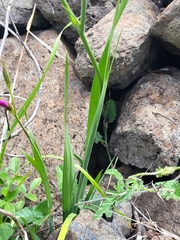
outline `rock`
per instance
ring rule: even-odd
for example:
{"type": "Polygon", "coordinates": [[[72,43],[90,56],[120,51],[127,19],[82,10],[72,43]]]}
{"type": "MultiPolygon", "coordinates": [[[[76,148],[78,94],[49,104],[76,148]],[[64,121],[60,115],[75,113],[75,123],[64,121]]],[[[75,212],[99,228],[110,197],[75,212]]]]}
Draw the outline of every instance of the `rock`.
{"type": "MultiPolygon", "coordinates": [[[[107,240],[111,239],[116,240],[124,240],[126,239],[118,229],[120,235],[112,228],[110,227],[109,223],[102,218],[96,219],[98,220],[93,220],[94,213],[88,210],[81,210],[79,214],[71,224],[70,227],[69,231],[66,237],[66,240],[82,240],[80,239],[87,240],[107,240]]],[[[119,227],[121,226],[117,226],[117,228],[119,227]]]]}
{"type": "Polygon", "coordinates": [[[60,229],[58,228],[50,234],[47,239],[48,240],[57,240],[58,238],[59,233],[60,229]]]}
{"type": "MultiPolygon", "coordinates": [[[[20,0],[18,1],[13,1],[13,2],[10,14],[17,28],[20,28],[20,31],[23,27],[25,31],[25,29],[26,27],[33,10],[34,4],[34,0],[22,1],[24,0],[20,0]]],[[[48,22],[37,9],[34,16],[33,24],[32,22],[32,27],[40,29],[41,28],[42,29],[50,25],[49,24],[48,22]]],[[[3,0],[3,1],[3,3],[2,5],[2,1],[0,1],[0,10],[1,8],[0,15],[0,21],[4,23],[5,23],[6,13],[6,11],[3,6],[4,3],[5,7],[7,8],[10,1],[8,0],[3,0]]],[[[4,28],[1,27],[0,30],[0,35],[2,35],[4,28]]],[[[10,21],[10,27],[12,27],[12,23],[10,21]]]]}
{"type": "Polygon", "coordinates": [[[128,217],[128,220],[116,213],[113,213],[113,219],[111,223],[110,224],[113,229],[120,235],[122,234],[126,237],[129,237],[131,232],[131,225],[130,227],[132,216],[132,207],[130,202],[123,202],[118,204],[117,209],[127,217],[128,217]]]}
{"type": "Polygon", "coordinates": [[[154,24],[151,28],[150,33],[153,37],[155,37],[160,41],[164,48],[171,52],[172,53],[178,55],[180,55],[180,41],[177,39],[180,39],[180,30],[179,26],[180,18],[179,11],[180,13],[180,0],[174,0],[162,13],[154,24]]]}
{"type": "MultiPolygon", "coordinates": [[[[56,29],[56,30],[60,32],[69,21],[64,10],[61,5],[60,1],[58,0],[45,1],[41,0],[36,0],[37,6],[40,11],[43,15],[56,29]]],[[[88,0],[87,3],[87,11],[86,16],[87,14],[86,23],[86,30],[90,28],[96,23],[104,16],[110,11],[113,9],[116,4],[116,0],[88,0]]],[[[69,42],[73,44],[75,43],[78,38],[78,35],[76,31],[75,31],[73,27],[69,27],[64,33],[64,35],[69,42]]],[[[75,0],[73,1],[68,1],[70,6],[77,17],[80,16],[81,3],[79,0],[75,0]]]]}
{"type": "Polygon", "coordinates": [[[137,196],[134,200],[136,204],[136,205],[142,214],[144,214],[149,220],[154,222],[160,227],[166,230],[175,234],[180,237],[180,231],[179,233],[180,225],[180,201],[176,201],[172,199],[168,200],[169,201],[160,198],[157,193],[144,192],[139,196],[137,196]]]}
{"type": "Polygon", "coordinates": [[[180,120],[179,116],[180,110],[180,71],[172,68],[167,68],[147,75],[140,80],[133,88],[127,96],[119,115],[117,126],[112,134],[109,145],[110,151],[118,156],[121,162],[133,165],[139,168],[145,168],[150,170],[154,170],[158,167],[171,166],[177,166],[180,158],[180,120]]]}
{"type": "MultiPolygon", "coordinates": [[[[139,78],[141,75],[153,61],[157,53],[157,48],[152,42],[149,36],[149,30],[152,25],[155,21],[157,17],[160,12],[156,5],[149,0],[140,1],[136,0],[129,0],[121,19],[118,24],[115,32],[113,41],[112,46],[111,59],[114,54],[115,49],[120,32],[122,31],[121,39],[117,49],[117,53],[115,56],[115,60],[112,69],[109,82],[109,86],[113,88],[118,88],[122,89],[126,87],[131,83],[139,78]]],[[[90,29],[87,32],[87,37],[90,44],[97,60],[99,60],[105,45],[105,43],[109,34],[113,19],[115,10],[113,10],[109,13],[90,29]]],[[[89,59],[83,46],[81,40],[77,40],[76,45],[77,57],[75,61],[76,65],[76,70],[80,78],[85,85],[89,85],[92,81],[94,75],[94,71],[91,64],[89,59]]]]}
{"type": "MultiPolygon", "coordinates": [[[[43,83],[42,96],[39,110],[35,119],[31,124],[31,127],[41,151],[42,155],[50,155],[63,156],[64,132],[64,65],[64,59],[56,57],[43,83]]],[[[83,158],[85,136],[89,102],[89,93],[77,78],[71,66],[70,65],[69,79],[70,77],[69,90],[69,94],[68,125],[74,153],[75,153],[83,158]]],[[[26,52],[23,56],[20,67],[14,93],[17,96],[26,98],[38,82],[39,76],[34,63],[26,52]]],[[[11,78],[14,79],[15,74],[22,48],[22,45],[15,38],[11,37],[6,40],[5,48],[3,53],[2,60],[5,62],[10,73],[11,78]]],[[[63,163],[60,160],[52,158],[44,158],[49,178],[53,200],[53,207],[56,208],[60,201],[60,193],[58,187],[56,175],[56,166],[63,163]]],[[[18,155],[22,155],[22,149],[30,154],[31,154],[30,145],[22,131],[19,136],[11,139],[8,142],[6,153],[18,155]]],[[[27,43],[43,70],[48,62],[50,56],[50,52],[36,40],[30,36],[27,43]]],[[[34,32],[35,35],[52,47],[53,47],[57,35],[55,30],[47,30],[42,32],[34,32]]],[[[29,164],[22,170],[26,173],[30,171],[31,172],[29,182],[39,175],[34,170],[29,164]]],[[[29,118],[30,117],[35,108],[37,99],[35,99],[27,113],[29,118]]],[[[58,51],[63,58],[66,54],[66,50],[61,42],[58,51]]],[[[41,187],[37,192],[38,201],[42,200],[44,196],[42,185],[41,187]]],[[[24,100],[15,97],[18,111],[24,102],[24,100]]],[[[0,84],[0,93],[7,92],[7,90],[4,85],[0,84]]],[[[0,116],[3,120],[4,112],[1,107],[0,116]]],[[[10,160],[10,156],[6,157],[6,161],[10,160]]],[[[10,120],[12,123],[12,116],[10,120]]],[[[2,123],[0,126],[2,130],[2,123]]]]}

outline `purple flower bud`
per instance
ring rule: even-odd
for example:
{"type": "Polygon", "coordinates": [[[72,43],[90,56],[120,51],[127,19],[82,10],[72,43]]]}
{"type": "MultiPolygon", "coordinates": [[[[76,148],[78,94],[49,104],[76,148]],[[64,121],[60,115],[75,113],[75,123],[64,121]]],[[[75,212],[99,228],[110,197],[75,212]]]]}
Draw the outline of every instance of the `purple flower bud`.
{"type": "Polygon", "coordinates": [[[4,100],[0,100],[0,106],[2,107],[6,110],[7,110],[11,111],[12,109],[12,107],[10,103],[4,100]]]}

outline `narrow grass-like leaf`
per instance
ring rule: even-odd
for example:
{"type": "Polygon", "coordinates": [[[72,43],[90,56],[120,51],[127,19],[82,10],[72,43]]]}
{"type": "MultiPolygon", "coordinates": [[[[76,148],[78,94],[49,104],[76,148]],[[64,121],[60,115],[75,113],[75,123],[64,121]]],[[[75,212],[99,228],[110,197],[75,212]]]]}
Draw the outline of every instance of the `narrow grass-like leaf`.
{"type": "Polygon", "coordinates": [[[58,188],[60,192],[62,192],[62,188],[63,176],[63,166],[62,165],[58,165],[57,167],[56,165],[56,174],[58,182],[58,188]]]}
{"type": "MultiPolygon", "coordinates": [[[[87,200],[92,199],[94,190],[95,190],[95,186],[93,185],[92,184],[86,196],[85,201],[89,201],[87,200]]],[[[99,183],[102,176],[102,171],[104,170],[101,170],[98,174],[95,179],[95,182],[97,182],[97,185],[99,183]]]]}
{"type": "Polygon", "coordinates": [[[67,122],[68,99],[68,92],[69,76],[68,72],[69,70],[68,55],[66,55],[65,74],[65,110],[64,115],[65,135],[64,153],[63,172],[62,195],[63,216],[63,220],[65,220],[69,214],[73,212],[74,210],[74,201],[76,186],[76,182],[74,164],[74,158],[69,136],[67,122]]]}
{"type": "Polygon", "coordinates": [[[106,195],[102,189],[99,185],[90,175],[90,174],[81,167],[79,165],[75,164],[75,167],[79,169],[84,175],[91,183],[96,189],[103,197],[106,197],[106,195]]]}
{"type": "MultiPolygon", "coordinates": [[[[96,72],[94,77],[91,91],[90,102],[88,118],[87,131],[86,143],[85,147],[84,160],[82,167],[86,170],[88,165],[95,137],[100,119],[104,102],[107,86],[110,73],[111,69],[110,60],[110,50],[114,32],[116,26],[124,9],[127,2],[127,0],[121,0],[123,1],[118,0],[115,16],[113,22],[112,28],[105,46],[104,50],[100,59],[98,67],[99,73],[97,76],[96,72]],[[99,77],[99,75],[100,75],[101,80],[102,78],[102,86],[99,77]]],[[[76,198],[76,202],[83,197],[87,181],[85,177],[81,173],[80,175],[79,186],[76,198]]]]}
{"type": "Polygon", "coordinates": [[[31,164],[38,172],[39,173],[42,180],[43,185],[44,185],[46,196],[48,203],[48,208],[51,209],[52,209],[52,200],[50,187],[47,174],[46,171],[45,165],[44,164],[41,158],[41,154],[40,156],[37,151],[35,154],[35,158],[33,158],[25,152],[23,150],[23,153],[24,155],[31,164]]]}
{"type": "Polygon", "coordinates": [[[79,32],[80,28],[80,23],[78,19],[74,14],[69,5],[67,1],[63,0],[61,0],[62,4],[63,7],[69,19],[73,25],[75,29],[79,32]]]}
{"type": "MultiPolygon", "coordinates": [[[[87,168],[92,149],[94,142],[97,130],[101,115],[105,97],[107,86],[108,80],[108,76],[104,77],[102,89],[98,86],[98,81],[96,73],[95,76],[93,80],[93,84],[91,92],[90,100],[90,104],[88,118],[88,123],[86,141],[84,157],[84,161],[82,167],[86,170],[88,169],[87,168]],[[97,86],[99,89],[99,97],[97,94],[97,86]],[[94,99],[98,99],[95,102],[94,99]]],[[[84,193],[87,181],[85,177],[82,175],[80,175],[80,179],[79,183],[80,187],[79,186],[76,200],[77,201],[82,198],[84,193]]],[[[109,45],[108,43],[104,51],[103,58],[101,58],[100,62],[103,61],[104,63],[104,58],[108,58],[109,56],[108,49],[110,52],[109,45]]],[[[101,65],[101,69],[102,68],[101,64],[99,64],[99,68],[101,65]]]]}
{"type": "Polygon", "coordinates": [[[84,32],[85,31],[85,27],[86,13],[87,5],[87,1],[81,0],[81,17],[80,28],[81,32],[84,32]]]}
{"type": "Polygon", "coordinates": [[[78,160],[81,165],[83,164],[83,160],[78,156],[79,155],[73,154],[76,159],[78,160]]]}
{"type": "Polygon", "coordinates": [[[72,221],[77,215],[78,214],[72,213],[68,215],[64,222],[62,226],[57,240],[64,240],[68,231],[70,225],[72,221]]]}

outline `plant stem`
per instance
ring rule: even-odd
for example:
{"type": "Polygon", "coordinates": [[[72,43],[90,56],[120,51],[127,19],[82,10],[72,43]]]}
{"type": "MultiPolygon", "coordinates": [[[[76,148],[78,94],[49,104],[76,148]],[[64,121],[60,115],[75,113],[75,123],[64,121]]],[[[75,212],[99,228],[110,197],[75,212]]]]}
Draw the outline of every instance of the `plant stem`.
{"type": "Polygon", "coordinates": [[[110,162],[111,162],[112,159],[111,158],[108,146],[107,131],[108,125],[108,121],[107,123],[106,118],[103,122],[104,137],[106,151],[110,162]]]}
{"type": "Polygon", "coordinates": [[[7,110],[5,110],[5,114],[6,120],[7,121],[8,131],[10,130],[10,126],[8,118],[7,110]]]}
{"type": "Polygon", "coordinates": [[[87,1],[85,0],[81,0],[81,18],[80,23],[81,21],[80,26],[80,28],[83,34],[85,31],[85,23],[86,15],[87,1]]]}
{"type": "Polygon", "coordinates": [[[97,74],[98,79],[99,83],[99,86],[102,86],[102,79],[98,64],[96,60],[92,50],[88,42],[84,32],[79,32],[80,37],[86,50],[86,52],[87,52],[92,64],[96,74],[97,74]]]}

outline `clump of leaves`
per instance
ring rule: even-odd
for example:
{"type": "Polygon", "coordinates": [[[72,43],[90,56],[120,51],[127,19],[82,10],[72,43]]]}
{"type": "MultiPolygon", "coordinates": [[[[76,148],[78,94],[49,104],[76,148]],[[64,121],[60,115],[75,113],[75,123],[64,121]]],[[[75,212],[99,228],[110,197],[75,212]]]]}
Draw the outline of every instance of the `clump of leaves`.
{"type": "Polygon", "coordinates": [[[157,188],[160,192],[161,196],[167,200],[171,199],[172,197],[175,200],[180,200],[180,184],[178,180],[170,180],[166,182],[160,182],[156,183],[157,188]]]}
{"type": "Polygon", "coordinates": [[[9,164],[8,166],[4,168],[5,167],[1,166],[0,171],[0,207],[4,209],[13,213],[23,208],[25,204],[25,198],[26,198],[32,201],[37,201],[37,197],[31,192],[34,191],[41,183],[41,178],[36,178],[31,182],[30,186],[29,191],[27,189],[24,184],[30,173],[29,171],[26,175],[21,175],[20,172],[21,169],[20,164],[20,159],[16,157],[14,157],[10,159],[9,164]],[[19,200],[17,202],[17,196],[19,200]]]}
{"type": "Polygon", "coordinates": [[[108,175],[115,178],[116,184],[112,187],[115,189],[111,190],[108,190],[104,191],[103,197],[101,199],[99,195],[95,194],[94,195],[92,199],[86,203],[86,202],[83,203],[81,207],[90,209],[94,211],[95,212],[94,219],[96,219],[100,217],[105,213],[106,217],[111,217],[112,215],[113,210],[118,211],[118,209],[116,208],[119,203],[120,202],[124,202],[128,200],[132,199],[133,195],[138,193],[143,190],[147,189],[144,185],[142,179],[134,176],[131,176],[125,180],[123,178],[122,174],[116,169],[109,169],[105,171],[105,175],[108,175]]]}
{"type": "MultiPolygon", "coordinates": [[[[19,213],[24,212],[22,224],[23,225],[31,220],[29,212],[33,213],[35,209],[32,209],[25,207],[26,199],[35,202],[37,201],[37,197],[33,192],[41,183],[41,178],[35,178],[30,184],[29,191],[25,185],[25,182],[29,176],[30,172],[24,175],[23,176],[20,172],[25,165],[21,167],[21,163],[18,157],[11,158],[7,167],[1,165],[0,170],[0,239],[4,240],[9,239],[9,237],[13,235],[16,228],[16,226],[14,222],[8,213],[13,214],[11,215],[20,217],[19,213]],[[4,215],[3,209],[6,211],[7,215],[4,215]]],[[[42,217],[42,213],[38,215],[42,217]]],[[[36,216],[37,218],[37,213],[36,216]]]]}

